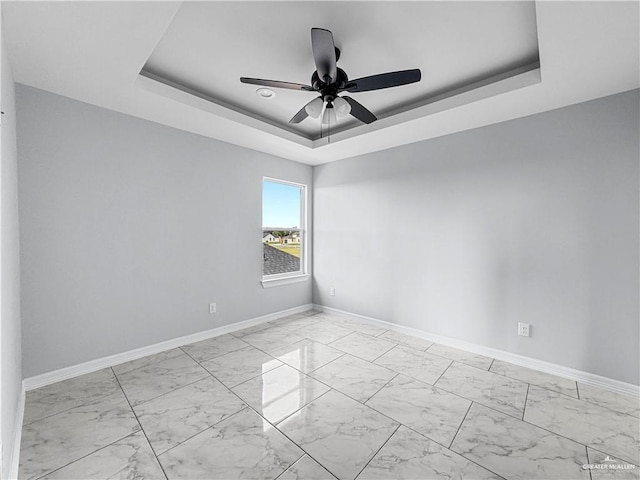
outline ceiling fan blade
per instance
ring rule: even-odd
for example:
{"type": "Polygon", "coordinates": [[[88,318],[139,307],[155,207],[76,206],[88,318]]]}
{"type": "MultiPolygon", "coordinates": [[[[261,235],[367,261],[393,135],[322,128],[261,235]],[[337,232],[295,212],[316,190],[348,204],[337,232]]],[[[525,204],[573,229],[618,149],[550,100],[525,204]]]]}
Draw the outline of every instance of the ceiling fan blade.
{"type": "Polygon", "coordinates": [[[308,113],[306,111],[306,105],[296,113],[289,121],[289,123],[293,124],[297,124],[301,122],[303,120],[308,117],[308,113]]]}
{"type": "Polygon", "coordinates": [[[377,120],[377,117],[357,101],[350,97],[344,96],[341,97],[349,103],[351,107],[350,114],[364,123],[369,124],[377,120]]]}
{"type": "Polygon", "coordinates": [[[306,85],[296,83],[279,81],[262,79],[244,77],[240,77],[240,80],[242,83],[258,85],[268,87],[280,88],[297,90],[308,91],[314,91],[313,87],[306,85]]]}
{"type": "Polygon", "coordinates": [[[398,86],[405,85],[417,82],[421,80],[421,71],[418,69],[406,70],[386,73],[350,80],[343,90],[351,92],[360,92],[383,89],[398,86]]]}
{"type": "Polygon", "coordinates": [[[313,55],[318,75],[321,80],[328,84],[332,83],[337,79],[336,52],[332,34],[329,30],[318,28],[311,28],[311,38],[313,55]]]}

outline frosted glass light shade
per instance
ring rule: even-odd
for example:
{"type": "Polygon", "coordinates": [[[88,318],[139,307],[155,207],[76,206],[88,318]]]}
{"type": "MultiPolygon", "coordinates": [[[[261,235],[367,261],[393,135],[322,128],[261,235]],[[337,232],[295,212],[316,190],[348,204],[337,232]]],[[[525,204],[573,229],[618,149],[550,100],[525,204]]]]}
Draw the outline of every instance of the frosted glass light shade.
{"type": "Polygon", "coordinates": [[[333,125],[337,122],[337,118],[335,110],[335,108],[327,106],[324,112],[322,120],[322,124],[325,125],[333,125]]]}
{"type": "Polygon", "coordinates": [[[336,115],[338,118],[342,118],[346,116],[350,113],[351,109],[351,105],[344,99],[340,97],[334,98],[333,104],[336,115]]]}
{"type": "Polygon", "coordinates": [[[313,118],[317,118],[321,115],[323,106],[323,98],[319,97],[308,103],[305,107],[305,109],[308,115],[313,118]]]}

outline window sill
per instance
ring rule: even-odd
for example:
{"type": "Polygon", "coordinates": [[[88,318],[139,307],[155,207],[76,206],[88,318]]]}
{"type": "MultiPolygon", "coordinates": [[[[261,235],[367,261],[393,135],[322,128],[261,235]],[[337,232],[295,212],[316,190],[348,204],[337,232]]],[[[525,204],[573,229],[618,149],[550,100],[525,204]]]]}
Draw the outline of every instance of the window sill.
{"type": "Polygon", "coordinates": [[[308,280],[310,276],[309,274],[303,274],[281,278],[267,279],[263,279],[261,283],[263,288],[269,288],[284,285],[304,282],[308,280]]]}

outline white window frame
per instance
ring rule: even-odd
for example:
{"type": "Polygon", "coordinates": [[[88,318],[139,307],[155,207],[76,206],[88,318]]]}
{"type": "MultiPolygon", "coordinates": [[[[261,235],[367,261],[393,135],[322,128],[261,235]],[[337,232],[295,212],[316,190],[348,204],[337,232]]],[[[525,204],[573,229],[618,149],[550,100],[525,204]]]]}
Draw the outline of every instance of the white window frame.
{"type": "MultiPolygon", "coordinates": [[[[308,281],[310,277],[310,237],[308,233],[308,185],[271,177],[263,177],[261,186],[264,191],[264,181],[269,182],[282,184],[297,187],[301,189],[299,230],[301,239],[300,244],[300,270],[294,272],[290,272],[268,275],[262,275],[262,284],[263,288],[268,288],[283,285],[308,281]]],[[[264,235],[264,231],[261,227],[261,234],[264,235]]],[[[262,211],[265,205],[262,202],[262,211]]]]}

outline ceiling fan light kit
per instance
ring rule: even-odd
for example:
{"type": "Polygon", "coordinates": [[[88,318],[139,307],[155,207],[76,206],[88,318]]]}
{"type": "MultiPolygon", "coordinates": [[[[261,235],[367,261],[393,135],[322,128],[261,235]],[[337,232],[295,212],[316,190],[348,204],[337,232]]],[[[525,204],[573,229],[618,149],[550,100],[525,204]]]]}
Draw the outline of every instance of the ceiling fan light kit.
{"type": "Polygon", "coordinates": [[[351,111],[351,106],[345,99],[340,97],[336,97],[333,102],[333,107],[335,111],[338,118],[342,118],[348,116],[351,111]]]}
{"type": "Polygon", "coordinates": [[[318,118],[321,114],[323,110],[324,102],[322,97],[317,97],[306,105],[304,108],[308,116],[312,118],[318,118]]]}
{"type": "Polygon", "coordinates": [[[340,57],[340,50],[335,47],[331,31],[319,28],[311,28],[311,35],[312,49],[316,70],[311,77],[311,86],[296,83],[245,77],[240,78],[240,82],[265,87],[281,88],[313,92],[318,92],[320,96],[310,101],[290,119],[289,123],[299,123],[308,117],[315,118],[322,116],[321,124],[326,125],[335,125],[338,119],[351,115],[364,123],[369,124],[377,120],[376,116],[353,98],[339,95],[343,92],[356,93],[389,88],[414,83],[421,80],[421,73],[419,69],[406,70],[375,75],[349,80],[345,71],[337,67],[337,62],[340,57]]]}
{"type": "Polygon", "coordinates": [[[327,104],[325,108],[324,113],[322,119],[322,124],[325,125],[329,125],[327,126],[334,125],[337,121],[337,116],[335,110],[331,104],[327,104]]]}

